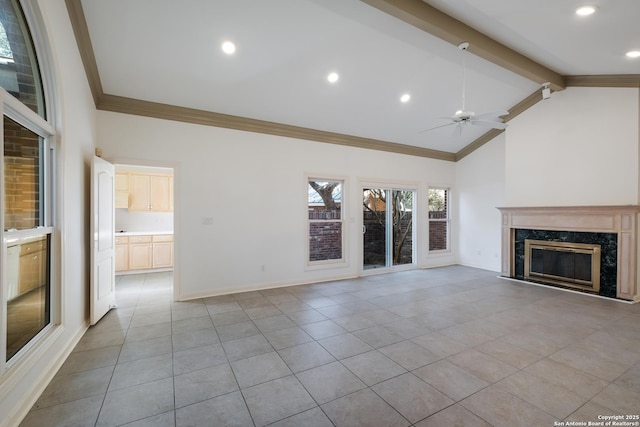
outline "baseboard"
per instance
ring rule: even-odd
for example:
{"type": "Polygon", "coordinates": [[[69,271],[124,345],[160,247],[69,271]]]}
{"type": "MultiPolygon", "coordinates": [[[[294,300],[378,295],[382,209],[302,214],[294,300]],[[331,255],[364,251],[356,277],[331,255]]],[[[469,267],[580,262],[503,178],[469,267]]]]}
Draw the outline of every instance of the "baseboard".
{"type": "Polygon", "coordinates": [[[195,299],[213,297],[223,295],[256,291],[281,288],[283,287],[298,286],[332,281],[352,279],[358,277],[357,275],[347,275],[320,279],[309,281],[287,281],[267,282],[244,287],[240,287],[216,289],[214,292],[203,292],[178,295],[178,301],[185,301],[195,299]]]}

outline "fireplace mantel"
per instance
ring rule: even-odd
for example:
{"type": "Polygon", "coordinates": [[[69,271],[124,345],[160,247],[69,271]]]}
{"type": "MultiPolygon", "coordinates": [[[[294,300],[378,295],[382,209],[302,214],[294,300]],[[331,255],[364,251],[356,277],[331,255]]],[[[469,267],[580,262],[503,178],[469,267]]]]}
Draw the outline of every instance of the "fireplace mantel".
{"type": "Polygon", "coordinates": [[[514,266],[514,237],[515,229],[524,229],[612,233],[616,233],[618,237],[617,272],[617,298],[639,302],[640,298],[637,281],[638,253],[638,226],[640,210],[640,206],[633,205],[623,206],[582,206],[560,207],[499,207],[502,219],[502,242],[501,275],[508,277],[515,277],[514,266]]]}

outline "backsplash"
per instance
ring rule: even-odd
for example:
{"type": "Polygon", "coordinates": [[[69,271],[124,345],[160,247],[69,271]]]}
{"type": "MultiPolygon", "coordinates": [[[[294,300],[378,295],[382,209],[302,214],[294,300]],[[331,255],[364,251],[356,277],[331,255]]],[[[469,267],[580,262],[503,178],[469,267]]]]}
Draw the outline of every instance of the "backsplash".
{"type": "Polygon", "coordinates": [[[134,212],[130,212],[126,209],[115,209],[115,231],[140,232],[173,232],[173,213],[156,213],[134,212]]]}

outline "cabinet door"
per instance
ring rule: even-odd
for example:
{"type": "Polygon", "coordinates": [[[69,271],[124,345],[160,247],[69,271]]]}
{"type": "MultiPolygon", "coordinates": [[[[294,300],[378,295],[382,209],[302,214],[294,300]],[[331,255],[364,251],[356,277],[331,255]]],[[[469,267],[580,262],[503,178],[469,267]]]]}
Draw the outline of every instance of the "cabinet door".
{"type": "Polygon", "coordinates": [[[129,173],[115,173],[115,208],[129,208],[129,173]]]}
{"type": "Polygon", "coordinates": [[[131,174],[129,182],[130,190],[130,197],[129,210],[134,211],[149,211],[151,206],[150,193],[150,186],[151,180],[149,175],[131,174]]]}
{"type": "Polygon", "coordinates": [[[19,286],[18,290],[19,294],[27,292],[43,284],[46,272],[46,264],[44,263],[45,251],[37,251],[32,253],[20,256],[19,271],[19,286]]]}
{"type": "Polygon", "coordinates": [[[153,244],[153,268],[166,268],[173,267],[173,242],[157,242],[153,244]]]}
{"type": "Polygon", "coordinates": [[[152,268],[153,251],[152,250],[152,243],[134,243],[129,245],[129,270],[144,269],[148,269],[152,268]]]}
{"type": "Polygon", "coordinates": [[[168,175],[150,175],[150,211],[167,212],[172,211],[171,194],[171,187],[172,176],[168,175]]]}
{"type": "Polygon", "coordinates": [[[117,191],[124,191],[128,192],[129,190],[129,174],[124,172],[117,172],[115,175],[115,181],[114,183],[116,192],[117,191]]]}
{"type": "Polygon", "coordinates": [[[116,244],[115,249],[115,271],[124,271],[128,270],[129,258],[128,244],[116,244]]]}

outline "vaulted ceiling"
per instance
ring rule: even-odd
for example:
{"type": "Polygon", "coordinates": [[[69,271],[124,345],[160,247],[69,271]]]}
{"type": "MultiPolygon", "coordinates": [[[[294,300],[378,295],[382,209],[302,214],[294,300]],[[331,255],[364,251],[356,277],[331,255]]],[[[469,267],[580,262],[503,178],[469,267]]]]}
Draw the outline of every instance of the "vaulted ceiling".
{"type": "Polygon", "coordinates": [[[111,0],[107,1],[67,0],[67,5],[98,108],[192,122],[444,159],[455,161],[501,132],[478,126],[465,126],[460,133],[454,125],[424,132],[428,128],[448,123],[443,117],[450,116],[462,106],[463,60],[458,44],[465,41],[471,45],[466,53],[466,109],[478,113],[497,110],[510,110],[507,121],[541,99],[541,85],[547,81],[555,91],[573,85],[640,87],[640,60],[626,57],[625,52],[640,49],[640,33],[637,29],[640,4],[637,0],[593,0],[597,12],[587,17],[576,16],[575,9],[585,3],[577,0],[537,0],[533,2],[506,0],[328,0],[111,0]],[[236,53],[227,56],[220,48],[225,39],[236,43],[236,53]],[[340,73],[337,83],[327,82],[329,72],[340,73]],[[411,94],[408,103],[400,102],[402,94],[411,94]]]}

